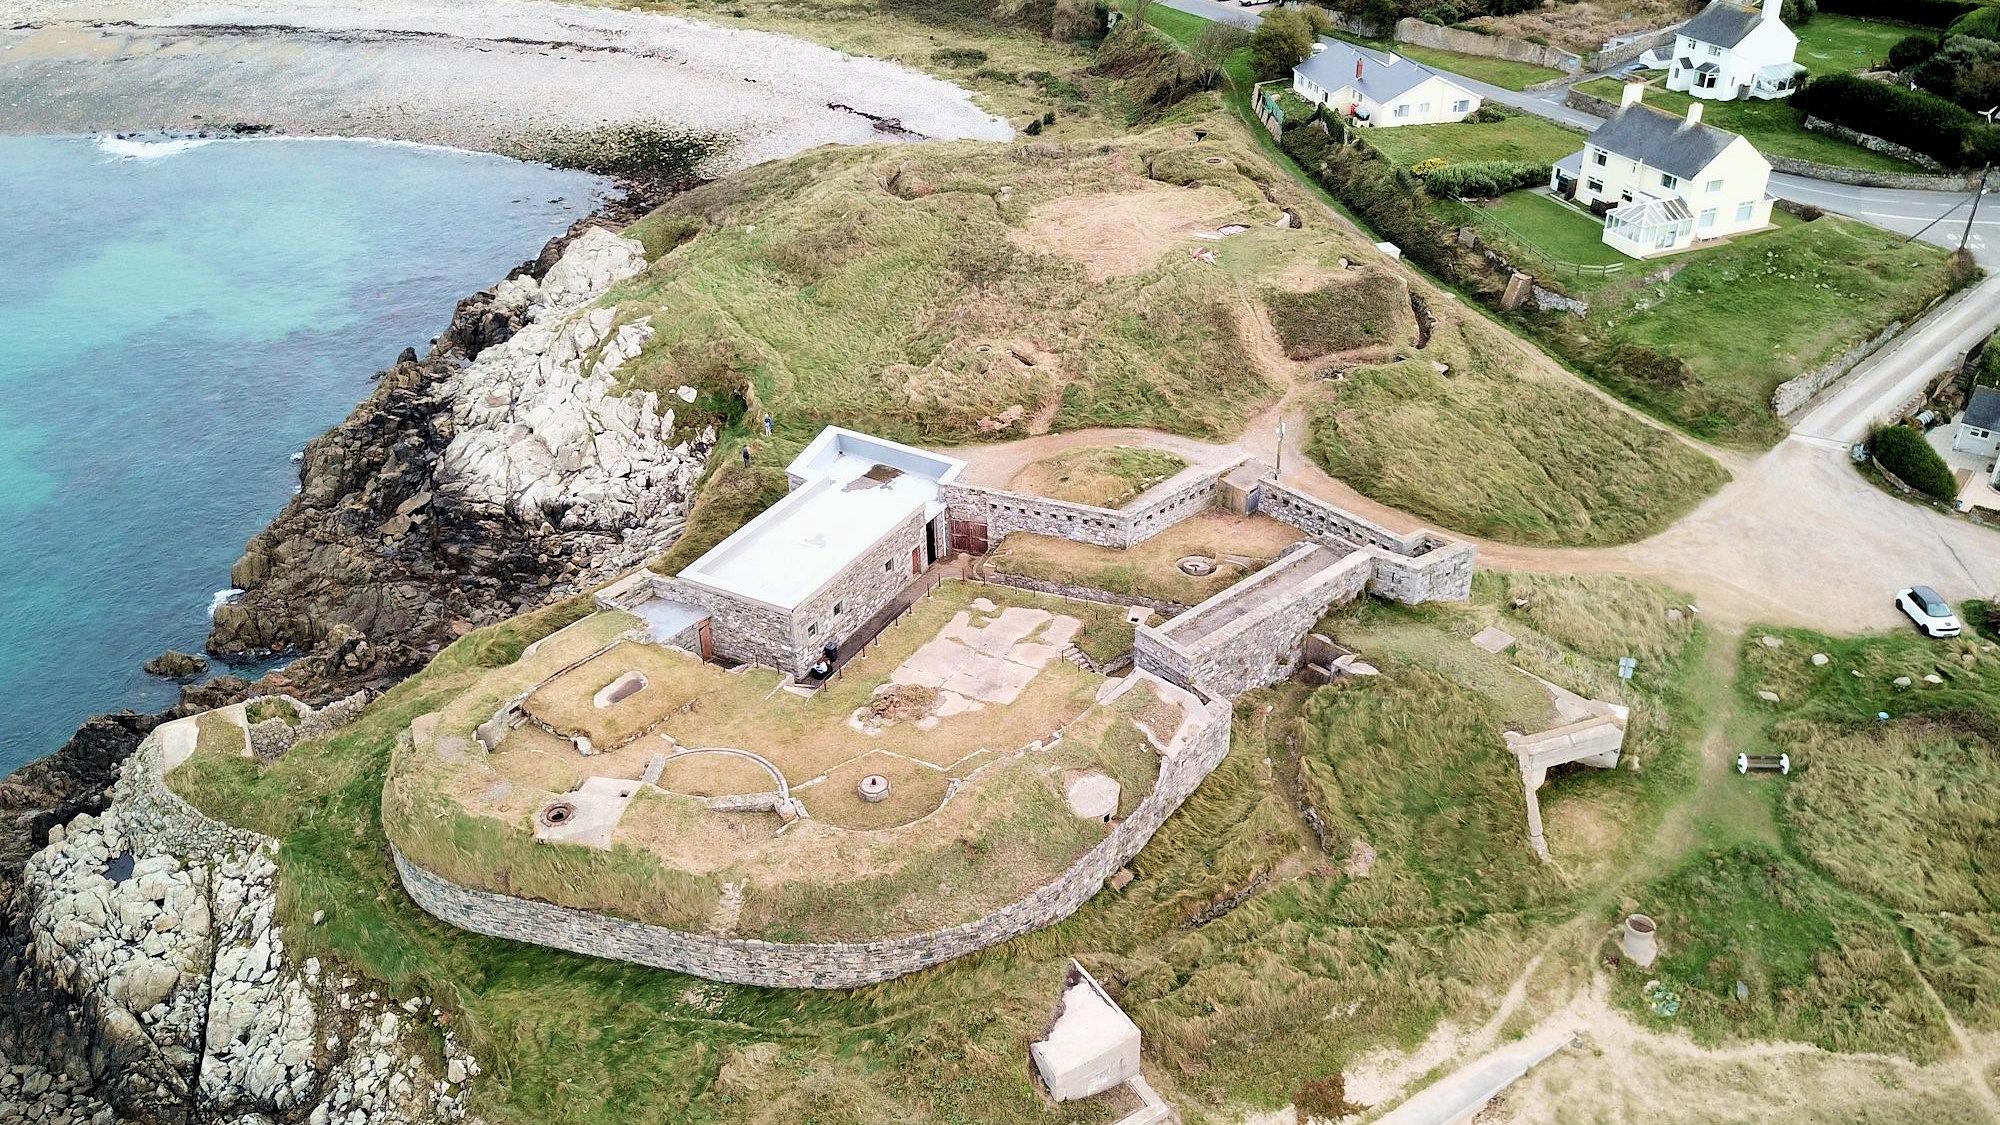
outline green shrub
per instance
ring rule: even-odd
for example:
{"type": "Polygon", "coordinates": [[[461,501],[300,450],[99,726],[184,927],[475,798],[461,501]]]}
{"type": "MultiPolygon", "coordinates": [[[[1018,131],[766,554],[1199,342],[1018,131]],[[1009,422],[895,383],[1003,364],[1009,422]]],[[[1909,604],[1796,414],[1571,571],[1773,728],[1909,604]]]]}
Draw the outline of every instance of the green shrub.
{"type": "Polygon", "coordinates": [[[1433,195],[1463,198],[1494,198],[1516,190],[1541,184],[1548,179],[1549,173],[1546,164],[1531,162],[1494,160],[1451,164],[1421,173],[1425,186],[1433,195]]]}
{"type": "Polygon", "coordinates": [[[1984,110],[2000,101],[2000,41],[1954,35],[1946,38],[1940,50],[1909,70],[1909,77],[1925,89],[1970,110],[1984,110]]]}
{"type": "Polygon", "coordinates": [[[1489,124],[1502,122],[1518,115],[1515,112],[1497,103],[1485,102],[1464,120],[1471,123],[1489,124]]]}
{"type": "Polygon", "coordinates": [[[1300,8],[1286,7],[1267,15],[1252,35],[1249,44],[1254,71],[1261,81],[1286,77],[1292,68],[1307,58],[1320,35],[1332,29],[1331,21],[1323,10],[1309,6],[1300,8]]]}
{"type": "Polygon", "coordinates": [[[1903,38],[1892,45],[1887,54],[1888,65],[1899,72],[1928,59],[1937,52],[1941,44],[1940,36],[1930,33],[1914,33],[1903,38]]]}
{"type": "Polygon", "coordinates": [[[1360,214],[1379,236],[1397,245],[1411,262],[1477,294],[1496,294],[1501,284],[1494,267],[1484,257],[1458,247],[1454,232],[1438,219],[1431,205],[1433,200],[1420,179],[1398,169],[1364,145],[1340,146],[1333,139],[1347,136],[1347,128],[1336,120],[1323,120],[1315,125],[1285,132],[1281,148],[1340,201],[1360,214]]]}
{"type": "Polygon", "coordinates": [[[2000,132],[1953,102],[1934,94],[1846,74],[1816,76],[1792,98],[1794,106],[1802,112],[1909,147],[1952,168],[1976,167],[2000,158],[2000,132]]]}
{"type": "Polygon", "coordinates": [[[1973,385],[2000,388],[2000,333],[1988,339],[1973,372],[1973,385]]]}
{"type": "Polygon", "coordinates": [[[581,170],[634,182],[656,191],[680,191],[709,176],[717,162],[734,146],[735,140],[727,134],[663,123],[631,122],[599,127],[585,132],[554,134],[530,145],[533,157],[556,167],[581,170]]]}
{"type": "Polygon", "coordinates": [[[1818,0],[1783,0],[1781,11],[1781,21],[1790,26],[1797,27],[1805,25],[1819,12],[1818,0]]]}
{"type": "Polygon", "coordinates": [[[2000,6],[1987,6],[1975,9],[1951,23],[1946,33],[1951,36],[1961,36],[2000,41],[2000,6]]]}
{"type": "Polygon", "coordinates": [[[976,67],[987,62],[988,56],[986,52],[977,48],[951,47],[933,52],[931,57],[933,62],[943,66],[954,67],[976,67]]]}
{"type": "Polygon", "coordinates": [[[1954,499],[1958,491],[1956,479],[1944,461],[1930,445],[1921,431],[1907,426],[1888,426],[1877,429],[1870,441],[1870,451],[1884,469],[1906,484],[1933,498],[1946,501],[1954,499]]]}

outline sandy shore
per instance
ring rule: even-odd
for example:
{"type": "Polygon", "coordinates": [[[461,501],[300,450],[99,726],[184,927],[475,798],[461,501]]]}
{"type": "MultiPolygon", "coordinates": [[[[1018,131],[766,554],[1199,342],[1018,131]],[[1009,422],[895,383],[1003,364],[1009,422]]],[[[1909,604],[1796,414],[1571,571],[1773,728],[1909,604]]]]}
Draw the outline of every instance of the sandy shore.
{"type": "Polygon", "coordinates": [[[527,0],[348,0],[344,3],[252,0],[223,4],[170,0],[19,0],[4,7],[13,26],[0,32],[0,133],[176,130],[251,121],[291,134],[379,137],[516,153],[531,135],[631,120],[661,120],[730,132],[741,139],[731,164],[753,163],[829,142],[864,143],[894,138],[870,118],[894,119],[910,134],[926,138],[1006,139],[1010,127],[978,108],[964,89],[899,64],[850,56],[790,37],[654,15],[527,0]]]}

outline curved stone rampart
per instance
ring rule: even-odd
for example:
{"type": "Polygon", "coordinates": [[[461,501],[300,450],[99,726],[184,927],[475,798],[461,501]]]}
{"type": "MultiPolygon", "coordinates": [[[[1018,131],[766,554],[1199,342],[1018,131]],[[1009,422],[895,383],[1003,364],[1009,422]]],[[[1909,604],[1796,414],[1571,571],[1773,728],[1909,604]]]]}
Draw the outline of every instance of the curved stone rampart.
{"type": "Polygon", "coordinates": [[[1153,791],[1113,831],[1056,879],[1018,901],[971,922],[916,935],[865,942],[802,944],[707,936],[462,886],[418,865],[392,846],[394,861],[405,888],[419,906],[445,922],[473,932],[734,983],[771,987],[850,988],[880,982],[959,957],[1058,922],[1076,911],[1145,846],[1155,832],[1228,753],[1232,715],[1226,702],[1210,701],[1197,728],[1191,728],[1163,763],[1153,791]]]}

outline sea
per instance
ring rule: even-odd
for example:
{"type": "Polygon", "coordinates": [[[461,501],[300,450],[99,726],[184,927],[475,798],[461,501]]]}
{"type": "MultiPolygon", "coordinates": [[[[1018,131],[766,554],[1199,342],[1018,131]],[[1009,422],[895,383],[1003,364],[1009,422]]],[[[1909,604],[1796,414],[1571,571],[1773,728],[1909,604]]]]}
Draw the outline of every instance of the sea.
{"type": "Polygon", "coordinates": [[[228,596],[229,565],[296,490],[302,445],[346,416],[405,345],[425,350],[461,297],[491,285],[601,200],[610,185],[590,175],[443,148],[352,139],[65,137],[0,137],[0,775],[54,750],[91,714],[121,708],[157,710],[174,702],[176,686],[142,674],[140,664],[169,647],[199,653],[213,607],[228,596]]]}

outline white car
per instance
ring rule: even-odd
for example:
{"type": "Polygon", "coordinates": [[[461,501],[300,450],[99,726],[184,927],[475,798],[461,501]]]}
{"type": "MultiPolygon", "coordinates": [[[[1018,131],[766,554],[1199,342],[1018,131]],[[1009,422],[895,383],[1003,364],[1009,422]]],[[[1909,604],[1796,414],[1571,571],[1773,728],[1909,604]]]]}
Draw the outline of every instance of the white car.
{"type": "Polygon", "coordinates": [[[1946,601],[1934,590],[1926,586],[1917,586],[1900,591],[1895,600],[1895,606],[1912,619],[1920,631],[1933,638],[1946,638],[1960,636],[1962,624],[1946,601]]]}

